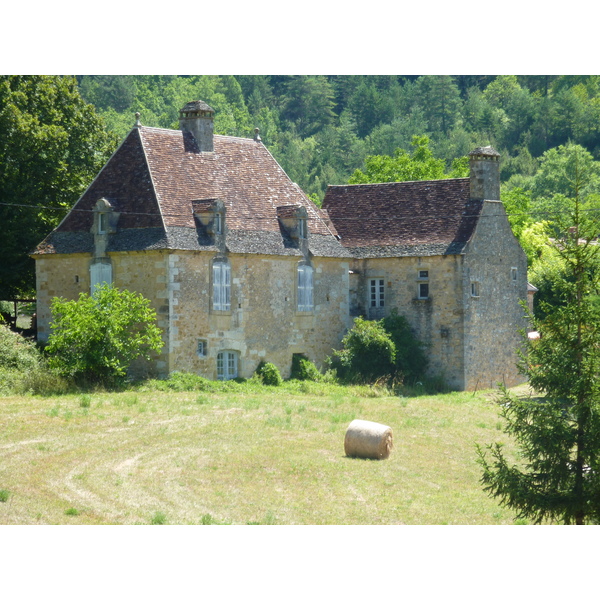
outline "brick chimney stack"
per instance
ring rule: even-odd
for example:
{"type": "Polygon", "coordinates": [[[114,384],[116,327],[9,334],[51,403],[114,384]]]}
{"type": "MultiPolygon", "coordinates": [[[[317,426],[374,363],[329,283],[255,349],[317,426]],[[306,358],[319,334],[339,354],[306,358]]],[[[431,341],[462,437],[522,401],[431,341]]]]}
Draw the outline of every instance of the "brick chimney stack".
{"type": "Polygon", "coordinates": [[[469,153],[470,165],[470,198],[478,200],[500,200],[500,187],[499,164],[500,154],[491,146],[479,147],[469,153]]]}
{"type": "Polygon", "coordinates": [[[179,119],[180,129],[191,133],[195,139],[200,152],[213,152],[213,137],[214,127],[213,123],[214,115],[214,111],[209,105],[202,101],[194,101],[186,104],[179,112],[179,119]]]}

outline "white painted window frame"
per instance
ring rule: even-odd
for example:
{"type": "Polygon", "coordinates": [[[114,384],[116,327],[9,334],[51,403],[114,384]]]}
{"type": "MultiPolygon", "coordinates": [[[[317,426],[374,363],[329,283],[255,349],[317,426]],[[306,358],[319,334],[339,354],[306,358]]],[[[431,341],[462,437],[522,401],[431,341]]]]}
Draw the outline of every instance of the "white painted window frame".
{"type": "Polygon", "coordinates": [[[314,283],[313,268],[309,265],[298,265],[297,270],[297,310],[300,312],[311,312],[314,308],[314,302],[313,298],[314,292],[314,283]]]}
{"type": "Polygon", "coordinates": [[[374,277],[369,279],[369,309],[385,308],[385,278],[381,277],[374,277]]]}
{"type": "Polygon", "coordinates": [[[227,350],[222,350],[217,355],[217,379],[222,381],[237,378],[239,371],[239,354],[237,351],[227,350]]]}
{"type": "Polygon", "coordinates": [[[218,311],[229,311],[231,308],[231,267],[229,262],[225,261],[214,261],[212,265],[213,304],[213,310],[218,311]]]}

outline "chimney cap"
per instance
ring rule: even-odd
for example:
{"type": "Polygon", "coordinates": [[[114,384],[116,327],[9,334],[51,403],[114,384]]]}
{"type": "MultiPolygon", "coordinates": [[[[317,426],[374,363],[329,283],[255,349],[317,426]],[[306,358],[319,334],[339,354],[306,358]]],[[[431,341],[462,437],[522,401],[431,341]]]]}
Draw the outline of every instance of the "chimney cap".
{"type": "Polygon", "coordinates": [[[500,155],[491,145],[484,147],[478,147],[469,153],[469,157],[474,158],[478,156],[493,157],[500,157],[500,155]]]}
{"type": "Polygon", "coordinates": [[[202,101],[201,100],[189,102],[181,109],[180,108],[180,113],[184,113],[197,112],[201,111],[214,113],[215,111],[209,105],[202,101]]]}

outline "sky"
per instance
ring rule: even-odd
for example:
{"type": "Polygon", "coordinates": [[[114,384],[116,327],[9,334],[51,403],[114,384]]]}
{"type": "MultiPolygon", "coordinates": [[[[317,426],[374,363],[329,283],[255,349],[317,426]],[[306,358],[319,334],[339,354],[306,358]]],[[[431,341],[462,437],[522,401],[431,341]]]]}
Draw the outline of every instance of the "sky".
{"type": "Polygon", "coordinates": [[[566,10],[564,4],[546,5],[541,11],[538,4],[512,0],[469,5],[444,2],[346,4],[311,0],[285,7],[260,0],[252,2],[172,4],[107,0],[100,4],[83,5],[59,0],[53,3],[35,3],[30,10],[14,2],[4,5],[0,41],[0,74],[396,74],[586,74],[598,72],[595,47],[595,21],[588,5],[576,0],[566,10]]]}

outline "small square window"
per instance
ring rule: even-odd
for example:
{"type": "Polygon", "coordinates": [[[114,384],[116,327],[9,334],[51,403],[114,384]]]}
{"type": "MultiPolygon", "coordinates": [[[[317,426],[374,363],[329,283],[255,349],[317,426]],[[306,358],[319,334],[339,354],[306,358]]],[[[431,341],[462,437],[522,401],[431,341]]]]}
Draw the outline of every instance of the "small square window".
{"type": "Polygon", "coordinates": [[[418,276],[419,279],[428,279],[428,270],[420,270],[418,276]]]}
{"type": "Polygon", "coordinates": [[[427,283],[419,283],[418,286],[418,294],[419,294],[418,298],[421,299],[428,299],[429,297],[429,284],[427,283]]]}
{"type": "Polygon", "coordinates": [[[479,297],[479,282],[471,282],[471,296],[474,297],[479,297]]]}

